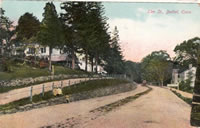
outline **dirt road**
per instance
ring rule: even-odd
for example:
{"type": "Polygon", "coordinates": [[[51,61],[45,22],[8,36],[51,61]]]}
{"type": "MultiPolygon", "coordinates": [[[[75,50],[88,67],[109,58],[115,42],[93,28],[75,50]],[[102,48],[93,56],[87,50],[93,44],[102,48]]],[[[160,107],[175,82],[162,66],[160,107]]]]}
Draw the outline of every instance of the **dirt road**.
{"type": "Polygon", "coordinates": [[[130,102],[124,105],[119,106],[111,111],[107,112],[102,111],[92,112],[91,111],[102,106],[118,101],[127,97],[132,96],[145,91],[148,88],[139,86],[138,85],[137,89],[129,92],[108,96],[86,100],[65,104],[57,105],[39,109],[34,109],[30,111],[17,113],[8,115],[0,116],[0,128],[30,128],[45,127],[52,128],[50,127],[63,128],[69,127],[80,128],[191,128],[189,121],[191,109],[189,105],[184,102],[171,92],[167,89],[157,87],[153,87],[152,86],[153,90],[137,99],[130,102]]]}
{"type": "MultiPolygon", "coordinates": [[[[0,105],[12,102],[13,101],[14,101],[27,97],[31,96],[30,95],[30,91],[31,87],[25,87],[23,88],[12,90],[8,92],[4,93],[0,93],[0,105]]],[[[86,81],[90,79],[99,79],[97,78],[75,78],[73,79],[63,80],[63,87],[75,84],[80,82],[81,81],[86,81]]],[[[54,83],[54,87],[60,87],[61,85],[61,81],[53,81],[55,82],[50,82],[44,83],[45,85],[45,89],[43,90],[48,91],[52,90],[52,83],[54,83]]],[[[33,90],[32,94],[34,95],[39,94],[42,92],[43,84],[33,85],[33,90]]]]}

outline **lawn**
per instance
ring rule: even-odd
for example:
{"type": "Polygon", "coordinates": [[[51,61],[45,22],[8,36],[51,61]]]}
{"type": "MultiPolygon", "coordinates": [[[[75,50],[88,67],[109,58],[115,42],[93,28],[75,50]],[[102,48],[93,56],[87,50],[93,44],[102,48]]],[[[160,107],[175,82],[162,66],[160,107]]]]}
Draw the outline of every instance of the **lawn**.
{"type": "MultiPolygon", "coordinates": [[[[31,77],[33,78],[41,76],[46,76],[50,75],[50,73],[47,68],[42,69],[33,67],[26,65],[13,65],[12,68],[12,72],[0,72],[0,80],[6,80],[19,79],[31,77]]],[[[55,75],[62,74],[69,74],[67,75],[76,74],[86,74],[85,72],[78,70],[74,70],[60,66],[55,66],[55,75]]]]}
{"type": "MultiPolygon", "coordinates": [[[[63,95],[69,95],[84,92],[94,90],[101,88],[107,87],[110,86],[116,86],[116,85],[128,83],[129,82],[125,80],[115,79],[107,79],[103,80],[94,80],[81,83],[70,86],[65,87],[62,89],[63,93],[63,95]]],[[[24,105],[29,104],[31,103],[29,97],[28,98],[24,98],[10,103],[4,105],[0,105],[0,111],[3,111],[15,108],[17,108],[24,105]]],[[[44,97],[41,96],[41,94],[35,95],[33,97],[33,102],[36,103],[44,100],[48,100],[55,97],[52,93],[52,91],[48,91],[47,93],[46,91],[44,97]]]]}

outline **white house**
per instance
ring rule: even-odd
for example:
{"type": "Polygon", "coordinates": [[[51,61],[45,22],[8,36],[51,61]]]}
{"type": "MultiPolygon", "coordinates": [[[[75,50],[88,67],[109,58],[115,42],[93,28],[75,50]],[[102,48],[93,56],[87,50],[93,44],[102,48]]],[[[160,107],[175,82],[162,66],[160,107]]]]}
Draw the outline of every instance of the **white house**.
{"type": "Polygon", "coordinates": [[[169,87],[178,87],[179,83],[182,81],[186,81],[190,76],[192,77],[190,86],[193,87],[194,87],[195,83],[196,75],[196,67],[192,67],[192,64],[190,64],[189,67],[190,68],[180,73],[178,73],[178,69],[173,69],[172,75],[172,79],[171,84],[166,85],[169,87]]]}
{"type": "Polygon", "coordinates": [[[191,78],[192,77],[190,86],[193,87],[194,87],[195,83],[196,75],[196,67],[192,67],[192,64],[190,64],[189,67],[189,69],[184,71],[185,72],[180,73],[179,76],[179,80],[180,82],[183,81],[187,80],[191,74],[191,78]]]}
{"type": "MultiPolygon", "coordinates": [[[[33,45],[30,45],[26,48],[24,52],[26,56],[36,56],[40,58],[44,58],[48,59],[49,57],[49,49],[48,45],[47,47],[36,44],[31,44],[33,45]]],[[[68,54],[63,52],[64,51],[58,48],[53,48],[52,51],[51,60],[54,62],[62,61],[66,61],[67,57],[68,59],[68,54]]]]}
{"type": "MultiPolygon", "coordinates": [[[[30,44],[25,50],[24,52],[26,56],[36,56],[40,58],[43,58],[48,59],[49,57],[49,49],[48,45],[47,47],[42,46],[38,44],[30,44]]],[[[53,61],[51,62],[67,61],[71,61],[71,58],[69,58],[68,53],[64,53],[63,50],[55,48],[53,48],[52,53],[51,60],[53,61]]],[[[85,55],[83,54],[76,53],[76,56],[78,60],[76,62],[78,67],[79,65],[80,69],[85,70],[85,55]]],[[[98,73],[106,73],[106,71],[104,71],[103,67],[99,65],[98,64],[97,69],[98,73]]],[[[90,62],[88,60],[88,64],[87,66],[88,72],[92,72],[91,66],[92,67],[90,62]]],[[[96,67],[94,63],[93,70],[94,72],[96,67]]]]}
{"type": "MultiPolygon", "coordinates": [[[[78,66],[81,68],[79,69],[85,70],[86,63],[85,62],[85,55],[81,54],[78,54],[77,52],[76,56],[78,57],[79,61],[78,66]]],[[[106,73],[106,72],[102,66],[98,65],[97,68],[97,72],[100,73],[106,73]]],[[[88,72],[92,72],[92,66],[90,62],[88,60],[88,63],[87,68],[88,72]]],[[[94,63],[93,70],[94,72],[96,68],[96,66],[94,63]]]]}

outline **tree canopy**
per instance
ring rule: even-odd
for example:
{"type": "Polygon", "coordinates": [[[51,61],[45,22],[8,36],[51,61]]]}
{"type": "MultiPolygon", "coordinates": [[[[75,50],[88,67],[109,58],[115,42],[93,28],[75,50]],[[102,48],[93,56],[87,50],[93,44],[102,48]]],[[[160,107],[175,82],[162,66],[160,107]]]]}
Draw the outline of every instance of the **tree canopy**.
{"type": "Polygon", "coordinates": [[[40,23],[38,19],[36,18],[38,17],[33,16],[33,14],[27,12],[19,18],[17,27],[16,28],[17,36],[17,40],[28,42],[32,42],[34,39],[32,38],[35,38],[40,28],[40,23]]]}
{"type": "Polygon", "coordinates": [[[0,8],[0,17],[1,15],[0,20],[1,18],[0,23],[0,38],[1,54],[4,56],[2,57],[7,57],[11,56],[11,52],[12,46],[13,36],[15,35],[15,31],[13,23],[13,21],[12,21],[6,16],[5,16],[4,12],[5,14],[5,10],[2,9],[4,8],[0,8]]]}
{"type": "Polygon", "coordinates": [[[162,51],[162,50],[160,51],[155,51],[143,58],[141,65],[142,71],[142,78],[143,80],[147,80],[149,82],[155,82],[162,86],[164,83],[165,82],[171,78],[172,66],[171,60],[169,55],[166,51],[162,51]]]}
{"type": "Polygon", "coordinates": [[[52,50],[53,48],[61,46],[64,41],[64,32],[61,20],[59,18],[57,12],[53,3],[52,2],[48,2],[44,8],[43,19],[40,26],[40,30],[37,35],[37,39],[40,44],[44,46],[49,46],[49,70],[51,70],[51,56],[52,50]]]}
{"type": "Polygon", "coordinates": [[[111,39],[109,51],[107,53],[106,59],[105,59],[107,64],[105,65],[105,69],[108,73],[115,74],[123,74],[124,72],[124,62],[121,49],[119,42],[119,37],[117,28],[116,26],[112,34],[111,39]]]}
{"type": "Polygon", "coordinates": [[[200,46],[200,39],[199,37],[195,37],[195,38],[190,39],[186,41],[184,41],[180,44],[179,44],[175,47],[174,51],[176,54],[176,56],[174,60],[176,62],[185,69],[186,68],[188,68],[188,65],[191,64],[194,66],[197,66],[197,57],[198,49],[200,46]]]}

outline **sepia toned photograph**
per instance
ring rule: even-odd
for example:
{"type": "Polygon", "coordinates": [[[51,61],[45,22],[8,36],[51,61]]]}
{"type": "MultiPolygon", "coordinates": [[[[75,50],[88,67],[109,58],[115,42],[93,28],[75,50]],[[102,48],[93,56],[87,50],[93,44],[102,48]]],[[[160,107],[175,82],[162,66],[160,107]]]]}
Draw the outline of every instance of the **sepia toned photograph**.
{"type": "Polygon", "coordinates": [[[110,2],[68,1],[0,0],[0,128],[196,128],[200,127],[200,21],[200,4],[189,2],[182,3],[178,2],[110,2]]]}

